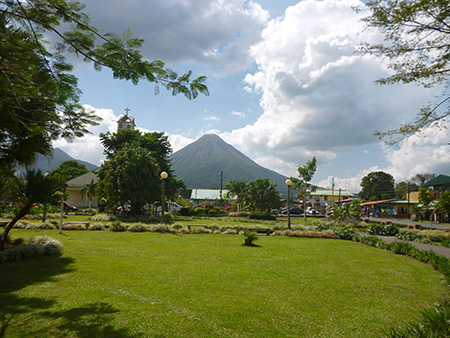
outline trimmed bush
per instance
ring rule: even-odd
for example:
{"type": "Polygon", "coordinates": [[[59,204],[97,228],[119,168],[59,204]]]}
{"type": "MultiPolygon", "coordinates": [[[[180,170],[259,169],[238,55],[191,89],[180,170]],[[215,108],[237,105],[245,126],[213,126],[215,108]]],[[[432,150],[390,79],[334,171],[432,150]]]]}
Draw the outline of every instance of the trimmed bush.
{"type": "Polygon", "coordinates": [[[348,229],[344,228],[345,229],[334,229],[332,233],[340,239],[347,240],[355,240],[357,237],[358,236],[356,232],[352,229],[348,229]]]}
{"type": "MultiPolygon", "coordinates": [[[[27,244],[21,244],[17,245],[12,248],[2,252],[0,252],[0,262],[12,262],[34,257],[54,255],[60,255],[62,252],[62,243],[50,237],[46,236],[38,236],[36,237],[32,237],[27,244]]],[[[16,240],[15,243],[19,242],[23,242],[23,240],[16,240]]]]}
{"type": "Polygon", "coordinates": [[[276,217],[273,216],[273,215],[266,213],[253,213],[247,216],[248,219],[261,220],[265,220],[276,221],[276,217]]]}
{"type": "Polygon", "coordinates": [[[139,223],[138,224],[134,224],[130,226],[129,226],[127,230],[131,232],[146,232],[148,229],[146,225],[139,223]]]}
{"type": "Polygon", "coordinates": [[[89,225],[90,226],[86,229],[89,230],[105,230],[105,226],[101,223],[96,223],[89,225]]]}
{"type": "Polygon", "coordinates": [[[398,239],[408,241],[415,241],[422,238],[422,236],[417,232],[411,231],[407,231],[401,231],[397,234],[394,236],[398,239]]]}
{"type": "Polygon", "coordinates": [[[375,224],[370,227],[368,232],[370,235],[381,236],[395,236],[399,231],[399,230],[395,225],[391,224],[386,226],[379,224],[375,224]]]}
{"type": "Polygon", "coordinates": [[[96,221],[114,221],[118,219],[115,216],[104,213],[98,213],[90,218],[91,220],[96,221]]]}
{"type": "Polygon", "coordinates": [[[119,221],[115,221],[110,225],[109,229],[110,231],[119,232],[123,232],[127,230],[127,227],[124,225],[119,221]]]}

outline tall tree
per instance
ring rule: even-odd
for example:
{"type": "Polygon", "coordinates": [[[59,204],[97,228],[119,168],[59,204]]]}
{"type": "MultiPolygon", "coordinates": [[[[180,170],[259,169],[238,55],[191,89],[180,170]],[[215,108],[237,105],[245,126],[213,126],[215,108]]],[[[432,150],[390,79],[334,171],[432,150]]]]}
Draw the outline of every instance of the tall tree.
{"type": "Polygon", "coordinates": [[[247,184],[243,181],[230,181],[226,183],[225,188],[227,191],[228,189],[227,197],[231,197],[235,196],[237,197],[237,201],[238,211],[239,213],[241,211],[241,207],[243,203],[246,191],[247,191],[247,184]]]}
{"type": "Polygon", "coordinates": [[[304,213],[304,220],[306,225],[306,205],[307,201],[308,191],[312,192],[315,188],[310,185],[310,182],[315,173],[317,169],[317,162],[316,157],[313,157],[312,160],[307,161],[305,165],[298,165],[298,174],[299,178],[291,178],[293,184],[293,188],[299,192],[299,196],[303,199],[304,213]]]}
{"type": "Polygon", "coordinates": [[[418,190],[420,186],[421,187],[428,181],[435,177],[435,174],[417,174],[410,179],[410,180],[412,184],[414,184],[415,191],[416,190],[418,190]]]}
{"type": "Polygon", "coordinates": [[[85,165],[78,162],[74,160],[69,160],[61,163],[59,167],[50,174],[54,177],[62,184],[73,178],[77,177],[90,171],[85,167],[85,165]]]}
{"type": "Polygon", "coordinates": [[[73,66],[66,61],[66,52],[71,52],[88,62],[92,62],[96,70],[106,67],[112,70],[114,78],[129,80],[136,84],[143,80],[154,83],[156,93],[161,85],[174,95],[181,93],[189,99],[195,98],[201,93],[209,95],[204,76],[192,80],[192,72],[180,75],[166,68],[162,61],[146,61],[139,50],[144,41],[132,37],[128,31],[120,36],[112,33],[100,34],[83,11],[84,5],[75,0],[0,0],[0,110],[2,123],[0,125],[0,166],[10,165],[14,162],[30,164],[37,153],[48,154],[51,149],[51,141],[59,137],[72,138],[80,136],[88,132],[87,126],[98,123],[98,119],[94,114],[85,112],[79,103],[80,91],[77,86],[77,78],[71,74],[73,66]],[[49,35],[55,40],[52,45],[47,42],[49,35]]]}
{"type": "Polygon", "coordinates": [[[256,180],[247,184],[245,196],[245,204],[253,211],[257,210],[262,212],[266,211],[270,211],[272,209],[278,209],[281,205],[279,193],[276,189],[276,184],[272,183],[269,179],[256,179],[256,180]]]}
{"type": "Polygon", "coordinates": [[[184,182],[177,180],[174,174],[170,160],[170,156],[172,153],[172,149],[167,135],[162,132],[155,132],[143,133],[137,130],[124,129],[114,133],[109,133],[99,135],[104,148],[104,152],[108,159],[113,157],[120,150],[127,147],[142,148],[149,151],[159,167],[160,171],[166,171],[169,175],[165,182],[165,193],[167,198],[173,198],[180,189],[184,187],[184,182]]]}
{"type": "MultiPolygon", "coordinates": [[[[426,87],[431,87],[443,84],[447,87],[450,76],[450,8],[447,0],[370,0],[366,5],[371,11],[371,15],[363,19],[368,27],[375,27],[384,33],[384,43],[378,44],[363,44],[360,49],[365,53],[382,57],[390,62],[389,68],[393,70],[393,75],[379,80],[379,84],[407,83],[416,82],[426,87]]],[[[423,107],[413,122],[405,124],[396,129],[384,132],[378,132],[375,134],[389,139],[388,143],[396,143],[422,129],[433,125],[450,114],[450,97],[445,90],[439,102],[423,107]]]]}
{"type": "Polygon", "coordinates": [[[395,196],[394,181],[393,176],[389,174],[382,171],[372,172],[367,175],[368,176],[363,177],[360,184],[362,188],[359,194],[359,197],[364,200],[377,200],[393,198],[395,196]]]}
{"type": "Polygon", "coordinates": [[[434,205],[435,198],[432,192],[426,188],[420,186],[419,190],[418,199],[419,203],[423,211],[424,209],[426,213],[426,217],[431,221],[432,221],[431,216],[432,213],[437,209],[438,205],[434,205]]]}
{"type": "Polygon", "coordinates": [[[148,203],[152,203],[160,198],[161,194],[161,182],[160,175],[161,169],[150,151],[141,147],[135,147],[128,145],[119,150],[103,164],[99,171],[99,183],[102,196],[106,199],[108,206],[121,206],[130,205],[132,214],[140,214],[143,206],[148,203]]]}
{"type": "Polygon", "coordinates": [[[53,203],[58,201],[60,197],[56,193],[59,188],[59,184],[58,180],[50,175],[45,175],[38,171],[27,171],[25,180],[21,180],[19,184],[16,185],[17,191],[15,202],[22,202],[22,207],[12,220],[8,223],[0,237],[0,251],[3,251],[6,239],[8,234],[15,224],[30,211],[31,207],[36,203],[53,203]]]}

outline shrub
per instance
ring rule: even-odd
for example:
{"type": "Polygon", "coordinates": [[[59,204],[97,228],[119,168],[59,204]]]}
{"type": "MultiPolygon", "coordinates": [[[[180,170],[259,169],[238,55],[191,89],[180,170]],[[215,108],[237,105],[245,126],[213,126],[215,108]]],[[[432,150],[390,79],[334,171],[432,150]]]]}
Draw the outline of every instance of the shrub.
{"type": "Polygon", "coordinates": [[[170,232],[170,228],[165,224],[153,224],[155,225],[151,225],[148,227],[148,231],[152,232],[156,232],[163,233],[170,232]]]}
{"type": "Polygon", "coordinates": [[[362,243],[373,247],[381,248],[382,249],[386,249],[388,244],[383,240],[375,236],[361,236],[357,239],[362,243]]]}
{"type": "Polygon", "coordinates": [[[267,213],[253,213],[247,216],[248,219],[262,220],[266,220],[275,221],[276,219],[277,218],[272,215],[267,213]]]}
{"type": "Polygon", "coordinates": [[[123,232],[127,230],[127,227],[124,225],[119,221],[115,221],[110,225],[109,229],[110,231],[119,232],[123,232]]]}
{"type": "Polygon", "coordinates": [[[398,241],[394,242],[389,244],[389,249],[396,254],[406,255],[411,257],[416,250],[416,247],[410,244],[411,243],[401,242],[396,242],[398,241]]]}
{"type": "Polygon", "coordinates": [[[20,229],[26,229],[27,227],[30,223],[31,222],[25,221],[18,221],[14,226],[13,228],[20,229]]]}
{"type": "Polygon", "coordinates": [[[243,234],[244,238],[244,246],[252,246],[256,245],[254,243],[258,238],[258,236],[256,232],[253,232],[248,230],[244,230],[243,234]]]}
{"type": "Polygon", "coordinates": [[[96,223],[89,225],[90,226],[86,229],[89,230],[105,230],[105,226],[101,223],[96,223]]]}
{"type": "Polygon", "coordinates": [[[183,225],[179,224],[176,224],[172,225],[172,228],[178,231],[182,229],[183,227],[183,225]]]}
{"type": "Polygon", "coordinates": [[[395,237],[398,239],[408,241],[415,241],[422,238],[422,237],[419,233],[411,231],[400,231],[395,237]]]}
{"type": "Polygon", "coordinates": [[[198,207],[193,210],[195,213],[195,215],[204,215],[205,213],[205,209],[202,208],[202,207],[198,207]]]}
{"type": "Polygon", "coordinates": [[[441,230],[424,230],[419,233],[423,236],[421,237],[428,239],[433,242],[442,242],[450,238],[450,233],[445,232],[441,230]]]}
{"type": "Polygon", "coordinates": [[[96,221],[113,221],[117,220],[115,216],[103,213],[98,213],[90,218],[91,220],[96,221]]]}
{"type": "Polygon", "coordinates": [[[135,224],[134,224],[129,227],[128,226],[128,231],[133,232],[146,232],[147,230],[147,226],[143,224],[139,223],[135,224]]]}
{"type": "Polygon", "coordinates": [[[386,226],[379,224],[375,224],[370,227],[368,232],[370,235],[381,236],[395,236],[399,231],[399,230],[396,226],[391,224],[386,226]]]}
{"type": "Polygon", "coordinates": [[[394,338],[408,338],[431,337],[450,337],[450,300],[447,298],[443,298],[435,307],[424,310],[420,313],[417,321],[408,323],[404,328],[396,329],[391,329],[391,331],[385,334],[387,337],[394,338]]]}
{"type": "Polygon", "coordinates": [[[189,216],[190,214],[190,209],[185,207],[184,207],[180,209],[179,214],[182,216],[189,216]]]}
{"type": "Polygon", "coordinates": [[[340,229],[334,229],[332,233],[340,239],[347,240],[355,240],[356,236],[357,238],[357,234],[353,229],[349,229],[343,228],[345,229],[338,228],[340,229]]]}
{"type": "Polygon", "coordinates": [[[30,238],[29,243],[42,246],[44,249],[44,255],[60,255],[62,252],[62,243],[55,239],[47,236],[36,236],[38,237],[34,237],[30,238]]]}
{"type": "Polygon", "coordinates": [[[219,226],[216,224],[213,224],[205,226],[205,228],[213,231],[219,230],[219,226]]]}

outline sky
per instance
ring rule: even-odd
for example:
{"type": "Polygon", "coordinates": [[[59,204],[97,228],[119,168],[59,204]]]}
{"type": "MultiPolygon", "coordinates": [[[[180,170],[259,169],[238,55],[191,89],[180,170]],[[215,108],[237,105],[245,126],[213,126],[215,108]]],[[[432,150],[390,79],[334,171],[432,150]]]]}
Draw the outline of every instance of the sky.
{"type": "Polygon", "coordinates": [[[162,89],[156,96],[154,85],[143,81],[137,85],[113,78],[109,70],[95,71],[92,65],[75,60],[74,74],[78,77],[82,104],[103,118],[101,125],[90,128],[92,133],[71,143],[58,139],[54,144],[75,158],[100,165],[104,159],[103,149],[98,136],[100,132],[116,132],[118,118],[128,107],[141,131],[164,131],[167,135],[175,152],[206,134],[216,134],[260,165],[287,176],[297,176],[297,167],[316,157],[319,166],[311,182],[328,189],[334,177],[335,187],[358,193],[362,177],[373,171],[384,171],[392,175],[397,183],[422,173],[450,174],[450,132],[445,121],[410,138],[395,146],[388,146],[374,135],[375,130],[386,131],[412,121],[421,107],[436,101],[444,88],[426,89],[415,84],[379,85],[374,81],[392,74],[386,62],[357,52],[358,47],[362,42],[375,43],[382,41],[382,33],[372,29],[366,29],[360,19],[370,14],[363,3],[357,0],[290,1],[286,0],[164,0],[84,0],[86,12],[101,33],[114,32],[120,34],[129,28],[135,37],[145,40],[142,51],[146,60],[162,60],[170,68],[180,73],[192,70],[195,77],[206,75],[210,96],[189,100],[182,95],[174,96],[162,89]],[[355,6],[362,10],[356,13],[355,6]]]}

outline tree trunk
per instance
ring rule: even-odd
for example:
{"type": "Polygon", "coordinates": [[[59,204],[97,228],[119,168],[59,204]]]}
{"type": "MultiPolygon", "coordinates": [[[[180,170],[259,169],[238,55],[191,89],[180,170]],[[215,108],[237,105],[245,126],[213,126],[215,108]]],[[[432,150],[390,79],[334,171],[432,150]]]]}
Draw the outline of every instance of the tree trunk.
{"type": "Polygon", "coordinates": [[[18,221],[28,213],[31,208],[32,204],[28,204],[26,205],[25,205],[6,227],[0,237],[0,251],[4,251],[4,248],[7,236],[9,232],[18,221]]]}

